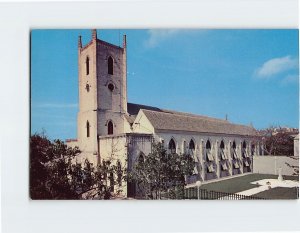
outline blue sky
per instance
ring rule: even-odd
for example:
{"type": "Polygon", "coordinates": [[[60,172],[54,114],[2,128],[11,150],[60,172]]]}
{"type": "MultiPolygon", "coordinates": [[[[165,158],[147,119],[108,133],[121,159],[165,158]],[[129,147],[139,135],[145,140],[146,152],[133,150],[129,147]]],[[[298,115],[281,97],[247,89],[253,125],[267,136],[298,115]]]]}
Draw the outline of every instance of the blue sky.
{"type": "MultiPolygon", "coordinates": [[[[127,60],[128,74],[128,102],[144,104],[169,109],[221,118],[225,118],[226,114],[231,122],[248,125],[251,123],[257,129],[265,128],[272,125],[279,126],[298,127],[299,97],[298,30],[179,30],[175,29],[165,30],[97,30],[98,38],[117,45],[122,45],[122,35],[127,34],[128,52],[127,60]]],[[[91,40],[91,30],[32,30],[31,35],[31,133],[41,132],[43,128],[51,139],[76,138],[78,103],[77,46],[78,36],[82,35],[83,45],[91,40]]]]}

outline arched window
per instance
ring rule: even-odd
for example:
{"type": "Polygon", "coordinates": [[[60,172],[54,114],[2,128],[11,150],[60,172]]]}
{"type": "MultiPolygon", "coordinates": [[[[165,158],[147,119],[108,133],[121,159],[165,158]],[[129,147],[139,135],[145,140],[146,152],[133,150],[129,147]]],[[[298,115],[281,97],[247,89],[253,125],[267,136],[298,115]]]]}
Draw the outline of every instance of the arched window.
{"type": "Polygon", "coordinates": [[[89,84],[86,84],[86,89],[88,93],[90,89],[90,88],[89,84]]]}
{"type": "Polygon", "coordinates": [[[220,155],[222,160],[228,159],[227,158],[224,151],[225,147],[223,139],[220,144],[220,155]]]}
{"type": "Polygon", "coordinates": [[[246,157],[244,158],[248,157],[246,149],[246,145],[247,146],[245,141],[243,141],[242,146],[242,157],[246,157]]]}
{"type": "Polygon", "coordinates": [[[237,159],[236,146],[235,140],[234,142],[233,140],[232,149],[232,155],[233,159],[237,159]]]}
{"type": "Polygon", "coordinates": [[[172,138],[169,142],[169,146],[168,149],[169,149],[171,153],[176,153],[176,145],[174,140],[172,138]]]}
{"type": "Polygon", "coordinates": [[[107,126],[108,128],[108,135],[112,135],[113,133],[113,125],[112,121],[109,121],[107,126]]]}
{"type": "Polygon", "coordinates": [[[189,147],[189,154],[193,155],[192,154],[194,153],[195,149],[195,144],[193,140],[190,140],[189,147]]]}
{"type": "Polygon", "coordinates": [[[213,160],[213,155],[211,153],[211,144],[209,140],[207,140],[206,145],[206,157],[207,161],[213,161],[214,159],[213,160]]]}
{"type": "Polygon", "coordinates": [[[86,60],[86,75],[89,75],[89,57],[87,57],[86,60]]]}
{"type": "Polygon", "coordinates": [[[224,150],[225,147],[223,139],[220,144],[220,149],[224,150]]]}
{"type": "Polygon", "coordinates": [[[208,140],[206,144],[206,149],[209,150],[211,149],[211,144],[209,140],[208,140]]]}
{"type": "Polygon", "coordinates": [[[90,137],[90,125],[88,120],[86,123],[86,133],[87,137],[90,137]]]}
{"type": "Polygon", "coordinates": [[[236,144],[235,141],[233,141],[232,147],[235,151],[236,148],[236,144]]]}
{"type": "Polygon", "coordinates": [[[252,144],[251,147],[251,155],[253,156],[255,153],[255,144],[252,144]]]}
{"type": "Polygon", "coordinates": [[[246,149],[246,143],[247,142],[243,141],[243,148],[246,149]]]}
{"type": "Polygon", "coordinates": [[[113,60],[111,56],[109,56],[108,59],[108,74],[114,75],[113,74],[113,60]]]}
{"type": "Polygon", "coordinates": [[[138,163],[139,165],[143,165],[144,163],[144,154],[141,152],[138,158],[138,163]]]}

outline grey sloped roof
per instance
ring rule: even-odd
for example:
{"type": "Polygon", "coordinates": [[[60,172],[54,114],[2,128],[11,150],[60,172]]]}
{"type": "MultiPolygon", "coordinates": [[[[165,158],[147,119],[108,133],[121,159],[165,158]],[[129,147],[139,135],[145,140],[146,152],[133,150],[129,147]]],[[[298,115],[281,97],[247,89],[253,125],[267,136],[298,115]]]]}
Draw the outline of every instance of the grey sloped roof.
{"type": "Polygon", "coordinates": [[[219,119],[206,116],[199,115],[168,110],[150,106],[130,103],[127,104],[127,109],[131,123],[133,121],[140,110],[142,110],[155,129],[162,130],[191,131],[190,132],[214,133],[221,134],[241,135],[245,135],[253,136],[258,135],[256,130],[252,127],[247,126],[243,125],[233,124],[228,121],[223,119],[219,119]]]}
{"type": "Polygon", "coordinates": [[[199,116],[188,114],[184,114],[173,112],[163,112],[165,111],[160,112],[148,110],[142,110],[155,129],[162,130],[167,130],[186,131],[193,132],[212,133],[223,134],[236,135],[253,136],[257,135],[257,131],[252,127],[241,125],[231,123],[225,120],[221,120],[213,118],[203,116],[199,116]]]}

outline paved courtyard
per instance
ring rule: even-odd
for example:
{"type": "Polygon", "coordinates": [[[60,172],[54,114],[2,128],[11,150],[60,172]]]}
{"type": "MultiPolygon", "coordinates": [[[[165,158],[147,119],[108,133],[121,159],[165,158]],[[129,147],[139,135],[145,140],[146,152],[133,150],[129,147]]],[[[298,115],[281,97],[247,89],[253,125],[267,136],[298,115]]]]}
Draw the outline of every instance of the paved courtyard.
{"type": "Polygon", "coordinates": [[[211,191],[224,192],[229,193],[233,193],[248,196],[255,196],[270,199],[297,199],[297,192],[296,187],[299,187],[299,180],[298,176],[283,176],[283,181],[278,181],[278,176],[274,175],[260,174],[248,174],[248,175],[237,177],[230,179],[225,180],[211,183],[202,185],[200,189],[205,189],[211,191]]]}

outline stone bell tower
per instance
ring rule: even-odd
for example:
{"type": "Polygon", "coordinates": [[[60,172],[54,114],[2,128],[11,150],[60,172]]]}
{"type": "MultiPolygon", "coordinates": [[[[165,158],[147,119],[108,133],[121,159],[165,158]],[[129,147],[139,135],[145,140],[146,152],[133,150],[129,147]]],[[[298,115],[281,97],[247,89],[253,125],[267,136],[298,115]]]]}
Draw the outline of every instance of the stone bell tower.
{"type": "Polygon", "coordinates": [[[121,134],[125,132],[125,115],[127,112],[127,86],[126,53],[126,35],[123,36],[123,48],[98,39],[95,28],[92,32],[92,38],[90,42],[84,46],[82,45],[81,36],[79,36],[78,45],[78,66],[79,96],[78,129],[78,144],[83,153],[89,156],[97,157],[99,153],[99,138],[103,136],[121,134]]]}

